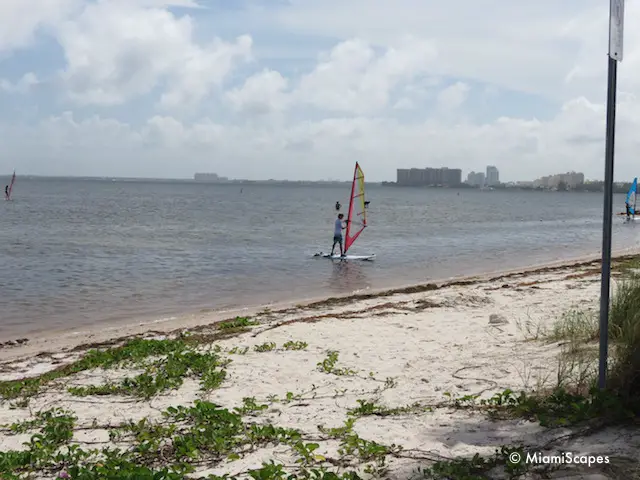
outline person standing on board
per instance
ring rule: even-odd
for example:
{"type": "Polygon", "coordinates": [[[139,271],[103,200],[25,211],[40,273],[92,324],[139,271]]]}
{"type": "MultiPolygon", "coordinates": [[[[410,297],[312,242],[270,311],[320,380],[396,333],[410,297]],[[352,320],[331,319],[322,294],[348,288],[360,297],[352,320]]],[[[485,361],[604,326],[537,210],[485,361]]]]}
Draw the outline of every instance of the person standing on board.
{"type": "Polygon", "coordinates": [[[625,201],[625,205],[626,211],[627,220],[630,220],[630,207],[629,203],[625,201]]]}
{"type": "Polygon", "coordinates": [[[9,200],[9,185],[6,185],[5,188],[5,199],[8,200],[9,200]]]}
{"type": "Polygon", "coordinates": [[[343,221],[344,216],[341,212],[335,221],[334,235],[333,239],[333,243],[330,256],[333,256],[334,252],[335,246],[338,242],[340,249],[340,253],[341,257],[344,256],[343,249],[343,245],[342,230],[346,229],[345,223],[347,223],[343,221]]]}

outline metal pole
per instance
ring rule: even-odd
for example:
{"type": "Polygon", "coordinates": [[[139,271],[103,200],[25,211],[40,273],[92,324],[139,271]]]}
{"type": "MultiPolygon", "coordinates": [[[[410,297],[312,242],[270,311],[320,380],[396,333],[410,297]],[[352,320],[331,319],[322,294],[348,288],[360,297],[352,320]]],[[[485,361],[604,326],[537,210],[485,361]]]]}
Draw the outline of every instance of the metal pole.
{"type": "Polygon", "coordinates": [[[600,316],[599,375],[598,384],[600,389],[604,389],[606,385],[608,346],[608,331],[610,288],[611,252],[613,193],[614,152],[615,134],[616,94],[617,84],[617,60],[608,56],[608,82],[606,128],[605,167],[602,254],[601,283],[600,316]]]}

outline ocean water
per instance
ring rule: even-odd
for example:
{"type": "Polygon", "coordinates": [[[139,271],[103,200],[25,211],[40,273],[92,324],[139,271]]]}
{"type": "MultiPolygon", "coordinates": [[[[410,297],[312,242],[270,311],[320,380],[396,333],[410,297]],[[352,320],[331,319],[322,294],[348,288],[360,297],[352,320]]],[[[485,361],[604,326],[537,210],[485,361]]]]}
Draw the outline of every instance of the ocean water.
{"type": "MultiPolygon", "coordinates": [[[[314,252],[331,250],[336,200],[348,207],[348,187],[326,186],[217,185],[167,181],[162,183],[63,179],[17,179],[13,201],[0,203],[0,327],[3,336],[129,320],[149,320],[210,310],[222,310],[422,282],[448,277],[518,267],[599,252],[601,241],[602,194],[422,189],[370,186],[367,190],[369,226],[350,250],[351,254],[377,254],[374,262],[337,262],[312,256],[314,252]]],[[[617,218],[614,222],[614,247],[635,247],[640,229],[617,218]]],[[[616,210],[624,205],[624,195],[615,196],[616,210]]]]}

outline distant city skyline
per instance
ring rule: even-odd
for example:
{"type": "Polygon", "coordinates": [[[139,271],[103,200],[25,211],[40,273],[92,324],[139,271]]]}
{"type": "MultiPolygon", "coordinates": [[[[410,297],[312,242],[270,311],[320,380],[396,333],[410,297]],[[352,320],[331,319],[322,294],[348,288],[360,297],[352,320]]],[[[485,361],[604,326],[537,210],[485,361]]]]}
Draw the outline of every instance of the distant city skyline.
{"type": "Polygon", "coordinates": [[[547,175],[531,180],[501,181],[499,170],[495,165],[487,165],[484,172],[478,172],[472,171],[467,174],[466,180],[462,181],[461,176],[461,169],[457,169],[448,167],[402,168],[397,169],[395,184],[402,186],[459,186],[463,183],[469,186],[480,188],[488,187],[509,186],[549,189],[574,189],[585,184],[586,180],[584,173],[572,171],[547,175]]]}
{"type": "MultiPolygon", "coordinates": [[[[498,184],[532,184],[536,183],[543,184],[551,179],[551,183],[562,180],[570,185],[588,182],[594,182],[603,181],[603,178],[587,178],[583,172],[546,173],[538,177],[533,177],[529,179],[522,178],[501,180],[500,168],[494,165],[485,165],[482,171],[476,172],[474,169],[468,172],[465,180],[461,180],[464,175],[464,170],[445,166],[436,166],[400,168],[396,168],[396,179],[388,178],[380,180],[371,180],[372,183],[391,182],[397,182],[398,171],[421,170],[440,170],[452,172],[454,184],[459,170],[461,177],[460,183],[464,183],[477,185],[484,184],[489,176],[487,172],[495,172],[495,175],[487,185],[490,186],[498,184]],[[471,178],[483,179],[480,181],[469,181],[471,178]],[[560,179],[558,178],[569,175],[568,178],[560,179]],[[576,175],[576,177],[571,177],[571,175],[576,175]]],[[[351,176],[344,176],[343,178],[327,177],[315,180],[304,178],[290,179],[290,181],[302,181],[335,182],[341,183],[351,181],[351,176]]],[[[190,179],[196,179],[196,175],[205,177],[209,176],[222,181],[249,180],[242,178],[232,178],[220,176],[214,172],[198,172],[191,175],[190,179]]],[[[260,178],[255,181],[283,181],[286,179],[272,178],[260,178]]],[[[616,180],[616,183],[630,183],[632,179],[623,179],[621,180],[616,180]]],[[[365,169],[365,179],[369,181],[365,169]]],[[[361,162],[362,165],[366,167],[366,163],[361,162]]],[[[640,172],[635,176],[640,177],[640,172]]],[[[176,178],[179,180],[185,179],[183,178],[176,178]]]]}
{"type": "MultiPolygon", "coordinates": [[[[341,183],[350,182],[352,178],[334,178],[328,177],[315,180],[307,178],[290,179],[274,178],[259,178],[255,179],[223,177],[214,172],[198,172],[186,177],[135,177],[109,176],[53,175],[32,175],[28,174],[18,175],[18,178],[31,178],[36,179],[40,178],[109,179],[131,180],[186,181],[217,182],[221,183],[230,182],[296,182],[319,183],[341,183]]],[[[546,175],[530,180],[500,180],[500,184],[527,186],[532,186],[556,185],[561,181],[570,186],[581,183],[602,182],[602,179],[594,178],[589,179],[581,172],[566,172],[546,175]]],[[[446,167],[426,167],[422,169],[413,169],[414,170],[441,170],[450,172],[449,183],[455,185],[460,174],[460,184],[467,184],[476,186],[485,185],[486,173],[472,171],[467,174],[466,179],[462,180],[462,170],[446,167]],[[469,181],[477,174],[482,181],[469,181]]],[[[397,183],[397,179],[369,180],[365,171],[365,182],[370,183],[397,183]]],[[[0,174],[0,179],[9,180],[12,173],[0,174]]],[[[616,180],[615,183],[620,184],[632,183],[630,178],[625,180],[616,180]]],[[[399,171],[408,171],[412,169],[396,169],[396,178],[399,171]]],[[[499,168],[495,167],[499,177],[499,168]]]]}

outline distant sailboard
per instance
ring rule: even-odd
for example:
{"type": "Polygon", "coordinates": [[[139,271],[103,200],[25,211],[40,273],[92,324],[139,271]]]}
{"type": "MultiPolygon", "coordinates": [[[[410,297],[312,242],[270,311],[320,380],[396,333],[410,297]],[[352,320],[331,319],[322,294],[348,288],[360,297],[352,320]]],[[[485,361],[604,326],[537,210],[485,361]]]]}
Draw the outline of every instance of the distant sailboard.
{"type": "Polygon", "coordinates": [[[348,211],[344,250],[344,256],[326,254],[321,252],[314,255],[326,258],[345,260],[373,260],[376,254],[364,255],[347,255],[349,249],[367,226],[366,209],[365,194],[364,172],[356,161],[352,184],[350,201],[348,211]]]}
{"type": "Polygon", "coordinates": [[[9,201],[11,198],[12,190],[15,183],[16,177],[16,175],[15,170],[14,170],[11,181],[6,192],[5,193],[5,200],[9,201]]]}
{"type": "MultiPolygon", "coordinates": [[[[637,193],[637,177],[635,177],[627,194],[625,201],[625,205],[629,205],[629,211],[630,215],[629,220],[635,220],[636,211],[637,211],[636,205],[637,193]]],[[[625,216],[627,215],[626,211],[618,214],[618,215],[625,216]]]]}

